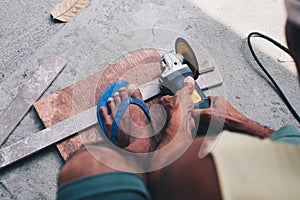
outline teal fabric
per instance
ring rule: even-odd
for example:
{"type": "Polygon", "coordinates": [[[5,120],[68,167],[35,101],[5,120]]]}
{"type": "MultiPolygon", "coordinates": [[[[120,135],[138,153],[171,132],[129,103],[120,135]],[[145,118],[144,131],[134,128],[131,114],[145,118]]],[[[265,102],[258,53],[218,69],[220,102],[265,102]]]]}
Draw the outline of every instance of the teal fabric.
{"type": "Polygon", "coordinates": [[[291,125],[287,125],[287,126],[282,127],[271,135],[269,138],[274,141],[277,142],[282,142],[291,144],[296,145],[300,145],[300,134],[299,130],[295,127],[291,125]]]}
{"type": "Polygon", "coordinates": [[[142,178],[135,174],[123,172],[112,172],[88,177],[77,180],[62,186],[58,189],[57,196],[57,200],[94,200],[98,199],[105,200],[151,200],[151,197],[146,187],[142,178]]]}

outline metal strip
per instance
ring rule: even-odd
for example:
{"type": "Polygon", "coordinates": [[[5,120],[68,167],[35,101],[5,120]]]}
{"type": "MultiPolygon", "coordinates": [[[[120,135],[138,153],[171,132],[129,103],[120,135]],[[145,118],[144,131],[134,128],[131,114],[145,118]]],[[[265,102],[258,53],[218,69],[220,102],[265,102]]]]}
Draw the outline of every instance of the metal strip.
{"type": "Polygon", "coordinates": [[[33,103],[40,97],[66,65],[66,61],[59,57],[54,55],[51,55],[44,59],[38,70],[34,73],[32,77],[25,85],[22,89],[9,105],[2,113],[0,117],[0,147],[4,143],[11,133],[29,110],[33,103]]]}
{"type": "Polygon", "coordinates": [[[159,78],[155,78],[155,79],[140,86],[139,87],[140,91],[142,95],[143,100],[145,101],[157,95],[161,92],[159,80],[159,78]]]}
{"type": "Polygon", "coordinates": [[[0,169],[6,166],[24,158],[47,147],[64,139],[74,134],[92,126],[98,123],[97,118],[96,111],[96,107],[92,107],[92,108],[71,117],[43,130],[33,134],[31,134],[26,138],[15,143],[11,145],[0,149],[0,169]]]}
{"type": "MultiPolygon", "coordinates": [[[[24,158],[45,148],[62,140],[94,125],[98,123],[96,112],[96,106],[85,111],[73,116],[39,132],[32,134],[26,138],[11,145],[0,149],[0,169],[15,162],[24,158]]],[[[215,72],[206,73],[206,77],[203,78],[203,75],[200,75],[197,81],[201,88],[201,89],[210,88],[222,84],[223,81],[219,72],[215,72]],[[213,77],[217,77],[214,82],[213,77]]],[[[155,78],[153,81],[153,85],[157,87],[157,81],[155,78]]],[[[152,95],[146,97],[150,98],[156,95],[158,95],[151,92],[152,95]]],[[[143,85],[138,88],[142,89],[143,85]]],[[[149,88],[152,92],[152,87],[149,88]]],[[[143,99],[146,100],[144,97],[143,95],[143,99]]]]}
{"type": "Polygon", "coordinates": [[[222,84],[223,83],[223,79],[221,75],[218,71],[213,71],[208,73],[202,74],[200,75],[196,81],[199,86],[201,89],[202,90],[206,90],[211,88],[216,87],[222,84]]]}

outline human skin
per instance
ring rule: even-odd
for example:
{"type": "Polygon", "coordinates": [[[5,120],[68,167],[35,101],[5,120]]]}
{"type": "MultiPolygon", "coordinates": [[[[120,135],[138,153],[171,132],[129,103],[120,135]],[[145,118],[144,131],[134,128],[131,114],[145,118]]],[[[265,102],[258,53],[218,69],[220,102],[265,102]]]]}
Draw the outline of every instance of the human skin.
{"type": "MultiPolygon", "coordinates": [[[[180,143],[174,143],[172,151],[163,151],[162,155],[154,156],[152,162],[166,162],[174,153],[183,147],[179,145],[192,138],[192,129],[195,127],[194,118],[200,116],[201,123],[209,123],[212,118],[216,119],[213,123],[224,123],[224,129],[235,131],[240,131],[247,134],[261,138],[269,137],[274,131],[268,128],[262,126],[258,123],[249,119],[240,113],[229,103],[222,97],[209,97],[211,105],[208,109],[198,110],[194,110],[193,106],[193,102],[189,94],[194,90],[194,80],[191,78],[175,96],[165,96],[159,101],[167,110],[169,123],[163,139],[156,149],[161,149],[174,139],[176,134],[183,135],[179,137],[180,143]]],[[[155,200],[166,199],[221,199],[220,189],[215,166],[211,155],[210,154],[205,157],[200,159],[198,155],[201,147],[204,141],[204,137],[196,137],[186,151],[177,159],[169,165],[159,170],[148,173],[148,184],[151,193],[155,200]]]]}
{"type": "MultiPolygon", "coordinates": [[[[137,138],[126,134],[132,132],[137,131],[145,136],[151,132],[150,127],[147,127],[149,121],[143,112],[137,105],[131,104],[125,112],[120,122],[118,131],[117,133],[115,145],[128,151],[138,153],[144,153],[152,151],[156,148],[156,143],[153,138],[137,138]]],[[[62,168],[59,175],[58,184],[59,187],[72,181],[85,177],[110,172],[117,172],[117,170],[102,163],[84,147],[74,153],[62,168]]],[[[104,107],[100,107],[100,114],[103,119],[105,128],[109,139],[114,117],[117,110],[120,105],[121,101],[125,99],[129,96],[133,96],[137,98],[142,99],[140,91],[136,90],[133,91],[126,88],[121,88],[119,92],[115,93],[112,98],[108,98],[108,106],[112,114],[108,114],[108,110],[104,107]]],[[[99,148],[112,158],[116,159],[116,163],[126,163],[123,157],[113,150],[103,146],[94,144],[95,148],[99,148]]],[[[138,175],[142,177],[147,184],[147,175],[143,173],[138,175]]],[[[130,168],[130,166],[126,166],[124,167],[130,168]]]]}
{"type": "MultiPolygon", "coordinates": [[[[142,177],[155,199],[197,199],[200,197],[206,199],[220,199],[221,197],[216,171],[211,155],[209,155],[202,159],[198,159],[198,151],[203,142],[203,137],[199,137],[194,140],[186,151],[180,157],[171,164],[162,169],[147,173],[137,174],[142,177]],[[176,176],[171,175],[176,173],[176,176]],[[173,191],[172,193],[167,191],[173,191]]],[[[185,141],[192,141],[191,133],[195,125],[194,116],[202,113],[194,111],[193,102],[189,95],[194,88],[194,80],[191,78],[187,78],[182,89],[177,92],[175,96],[165,96],[160,99],[160,104],[162,104],[168,113],[168,124],[162,140],[157,143],[151,138],[145,138],[141,139],[126,135],[124,132],[137,131],[133,121],[142,126],[150,124],[144,113],[136,105],[130,105],[128,110],[125,113],[120,123],[122,129],[118,130],[118,135],[116,144],[128,151],[139,153],[151,152],[155,149],[160,149],[169,144],[178,133],[180,142],[172,146],[171,150],[167,151],[163,151],[163,155],[159,157],[161,162],[170,157],[172,153],[182,146],[185,141]]],[[[88,176],[110,172],[116,172],[117,170],[109,167],[99,161],[84,148],[80,150],[62,167],[58,183],[61,186],[69,182],[88,176]]],[[[141,98],[140,93],[136,92],[131,94],[125,89],[121,89],[113,98],[108,100],[108,104],[111,110],[110,116],[106,108],[101,108],[101,116],[103,117],[106,130],[110,133],[111,128],[116,111],[122,100],[128,97],[128,94],[141,98]]],[[[240,117],[241,114],[235,110],[232,106],[226,106],[228,115],[229,120],[225,120],[226,124],[234,121],[235,117],[240,117]]],[[[115,152],[108,149],[120,163],[124,162],[123,158],[115,152]]],[[[144,129],[140,129],[141,134],[147,135],[152,130],[144,129]]],[[[210,110],[215,113],[213,105],[219,105],[212,102],[210,110]]],[[[154,157],[153,160],[158,161],[154,157]]]]}
{"type": "MultiPolygon", "coordinates": [[[[170,165],[163,169],[153,172],[148,175],[149,187],[154,199],[158,200],[163,199],[190,199],[221,199],[220,189],[216,171],[212,156],[209,155],[202,159],[198,158],[199,149],[203,143],[203,138],[196,138],[192,144],[184,154],[177,160],[170,165]]],[[[262,126],[256,122],[247,118],[235,109],[222,97],[210,97],[211,103],[211,107],[207,109],[199,110],[194,111],[194,115],[200,115],[202,123],[209,123],[212,117],[219,118],[224,122],[224,128],[233,131],[241,132],[262,138],[270,136],[275,131],[262,126]],[[226,110],[224,115],[224,106],[226,110]]],[[[300,70],[300,26],[290,21],[287,21],[286,26],[286,35],[290,52],[291,52],[296,64],[299,74],[300,70]]]]}
{"type": "MultiPolygon", "coordinates": [[[[273,133],[273,130],[264,127],[244,116],[235,109],[222,97],[210,97],[211,103],[211,107],[204,110],[196,110],[191,113],[190,107],[192,102],[181,97],[193,88],[193,82],[190,81],[184,85],[183,89],[179,91],[175,97],[168,96],[163,98],[161,102],[165,107],[168,112],[169,125],[166,130],[166,134],[159,143],[152,140],[140,140],[135,138],[125,137],[121,137],[117,138],[119,145],[133,152],[144,152],[151,151],[155,148],[161,149],[170,142],[174,136],[174,131],[177,133],[183,133],[183,138],[189,138],[187,134],[195,125],[191,117],[200,115],[201,123],[209,123],[213,115],[218,119],[218,113],[224,120],[224,128],[234,131],[238,131],[262,138],[266,137],[273,133]],[[184,106],[186,109],[186,113],[182,113],[185,109],[180,109],[184,106]],[[141,149],[140,144],[146,144],[141,149]],[[181,118],[182,114],[188,117],[181,118]],[[184,125],[178,124],[178,119],[180,123],[184,125]]],[[[195,139],[181,157],[171,164],[164,168],[147,174],[139,174],[144,180],[155,200],[164,199],[190,199],[222,199],[217,174],[212,156],[209,153],[204,159],[199,159],[198,154],[199,148],[203,143],[203,136],[195,139]]],[[[69,182],[88,176],[110,172],[118,171],[107,166],[96,159],[84,148],[75,153],[66,164],[62,167],[57,186],[61,186],[69,182]]],[[[296,63],[299,73],[300,65],[300,26],[288,21],[286,28],[286,33],[288,44],[296,63]]],[[[102,116],[106,118],[105,122],[108,131],[112,123],[113,116],[109,116],[105,109],[101,109],[102,116]]],[[[133,115],[142,116],[143,114],[136,107],[132,109],[133,115]]],[[[137,118],[144,119],[141,123],[147,124],[146,118],[138,117],[137,118]]],[[[123,158],[120,156],[116,155],[121,163],[123,158]]],[[[123,124],[131,123],[128,121],[123,124]]]]}

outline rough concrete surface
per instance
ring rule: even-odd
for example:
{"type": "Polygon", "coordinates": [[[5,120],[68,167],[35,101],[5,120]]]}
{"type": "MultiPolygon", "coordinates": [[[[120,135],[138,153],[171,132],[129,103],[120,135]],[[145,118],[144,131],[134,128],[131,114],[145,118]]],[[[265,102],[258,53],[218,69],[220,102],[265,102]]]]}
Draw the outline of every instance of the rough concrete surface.
{"type": "MultiPolygon", "coordinates": [[[[229,25],[219,22],[210,16],[194,3],[184,0],[145,0],[100,1],[92,0],[90,4],[71,21],[64,24],[52,21],[49,12],[58,0],[43,1],[29,0],[10,1],[2,0],[0,6],[1,25],[0,32],[0,111],[5,108],[35,71],[43,58],[52,53],[58,55],[67,60],[67,66],[46,92],[45,96],[65,87],[87,75],[103,68],[140,48],[153,46],[162,51],[173,48],[174,42],[173,38],[180,34],[192,40],[192,46],[196,46],[198,55],[208,55],[210,62],[215,65],[222,75],[224,80],[224,86],[205,92],[209,95],[224,95],[239,110],[248,117],[255,119],[262,124],[275,129],[287,124],[294,124],[299,128],[298,124],[258,67],[249,53],[245,38],[234,32],[229,25]],[[205,50],[205,54],[200,53],[205,50]]],[[[0,171],[0,199],[55,199],[57,176],[63,161],[54,146],[0,171]]],[[[297,99],[299,99],[299,85],[295,76],[288,70],[282,67],[277,60],[258,51],[259,56],[269,68],[296,108],[300,111],[297,99]]],[[[44,128],[33,109],[32,108],[3,146],[8,145],[21,139],[44,128]]],[[[236,9],[235,4],[231,4],[226,9],[236,9]]],[[[271,36],[273,30],[263,31],[271,36]]],[[[279,1],[268,1],[278,4],[279,1]]],[[[263,17],[259,23],[264,23],[263,17]]],[[[257,11],[263,12],[263,8],[257,11]]],[[[277,16],[275,11],[272,15],[277,16]]]]}

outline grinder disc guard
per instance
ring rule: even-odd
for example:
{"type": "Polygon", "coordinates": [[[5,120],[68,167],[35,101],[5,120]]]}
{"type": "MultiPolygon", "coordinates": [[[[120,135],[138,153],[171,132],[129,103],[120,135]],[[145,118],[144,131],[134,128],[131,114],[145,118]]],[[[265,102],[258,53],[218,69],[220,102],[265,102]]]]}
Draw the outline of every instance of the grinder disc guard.
{"type": "Polygon", "coordinates": [[[183,64],[187,64],[193,73],[194,77],[192,77],[196,80],[198,78],[199,74],[199,67],[196,56],[191,47],[188,43],[187,41],[180,37],[176,39],[175,44],[175,52],[182,55],[184,59],[183,60],[183,64]]]}

